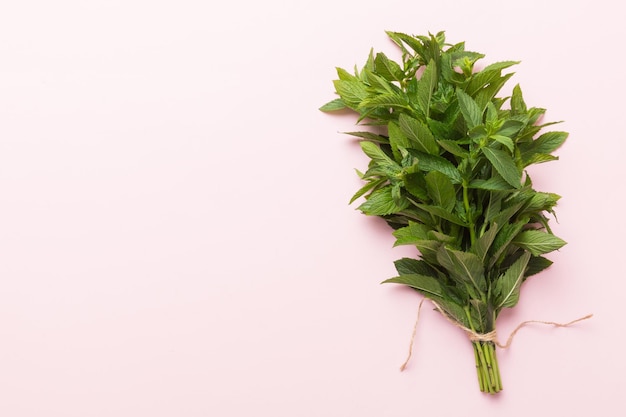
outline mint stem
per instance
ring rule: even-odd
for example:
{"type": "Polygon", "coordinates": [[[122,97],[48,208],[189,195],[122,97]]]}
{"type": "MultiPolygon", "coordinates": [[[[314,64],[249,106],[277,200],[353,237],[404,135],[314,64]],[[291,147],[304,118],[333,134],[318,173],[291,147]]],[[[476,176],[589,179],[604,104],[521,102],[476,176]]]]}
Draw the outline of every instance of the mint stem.
{"type": "Polygon", "coordinates": [[[468,189],[468,185],[464,181],[463,186],[463,198],[464,206],[469,225],[468,226],[470,234],[470,244],[473,248],[476,238],[475,233],[475,227],[474,223],[473,214],[471,211],[471,208],[469,200],[468,189]]]}
{"type": "Polygon", "coordinates": [[[495,351],[496,347],[493,342],[483,341],[474,341],[473,344],[475,355],[477,374],[478,372],[479,387],[482,392],[493,394],[497,393],[502,390],[502,385],[499,368],[495,351]]]}

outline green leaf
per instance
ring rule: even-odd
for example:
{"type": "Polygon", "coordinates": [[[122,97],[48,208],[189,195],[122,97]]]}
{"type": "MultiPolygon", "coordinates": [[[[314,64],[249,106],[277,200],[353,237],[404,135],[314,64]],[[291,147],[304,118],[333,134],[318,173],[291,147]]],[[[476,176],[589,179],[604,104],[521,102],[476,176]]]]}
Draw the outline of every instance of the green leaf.
{"type": "Polygon", "coordinates": [[[512,242],[513,243],[522,248],[529,251],[532,255],[537,256],[557,250],[566,244],[566,242],[553,234],[538,230],[527,230],[518,234],[512,242]]]}
{"type": "Polygon", "coordinates": [[[417,102],[418,106],[426,117],[428,117],[430,112],[430,105],[433,93],[437,85],[437,70],[435,61],[431,60],[425,69],[419,81],[418,86],[417,102]]]}
{"type": "Polygon", "coordinates": [[[406,285],[416,289],[421,293],[426,296],[444,297],[445,296],[441,286],[437,279],[430,276],[415,274],[409,274],[407,275],[403,275],[385,280],[383,283],[397,283],[406,285]]]}
{"type": "Polygon", "coordinates": [[[409,109],[408,102],[406,98],[398,94],[392,93],[386,93],[363,99],[359,104],[357,108],[362,109],[372,107],[381,107],[386,109],[395,107],[409,109]]]}
{"type": "Polygon", "coordinates": [[[500,71],[507,68],[511,67],[511,66],[519,64],[521,61],[500,61],[487,65],[480,73],[484,72],[488,73],[492,71],[500,71]]]}
{"type": "Polygon", "coordinates": [[[402,258],[395,261],[394,264],[398,274],[402,275],[413,274],[424,275],[433,277],[437,277],[437,272],[426,262],[420,259],[406,258],[402,258]]]}
{"type": "Polygon", "coordinates": [[[398,172],[400,171],[400,167],[393,159],[383,152],[379,145],[368,141],[361,141],[360,145],[364,153],[374,161],[374,162],[385,165],[394,166],[396,167],[398,172]]]}
{"type": "Polygon", "coordinates": [[[469,187],[479,189],[493,191],[509,191],[515,188],[508,183],[500,176],[498,175],[493,177],[486,180],[480,179],[475,179],[470,182],[469,187]]]}
{"type": "Polygon", "coordinates": [[[382,53],[377,53],[374,61],[375,67],[375,71],[379,74],[386,79],[390,81],[399,81],[403,80],[404,76],[404,72],[400,66],[395,62],[389,59],[386,55],[382,53]]]}
{"type": "Polygon", "coordinates": [[[457,238],[437,231],[436,230],[432,230],[428,232],[428,237],[432,240],[436,240],[442,243],[449,244],[453,244],[456,242],[457,238]]]}
{"type": "Polygon", "coordinates": [[[549,154],[556,150],[564,143],[568,136],[568,132],[556,131],[548,132],[543,134],[536,139],[533,144],[533,152],[543,154],[549,154]]]}
{"type": "Polygon", "coordinates": [[[554,131],[545,133],[535,140],[528,142],[521,143],[520,148],[521,158],[525,166],[532,165],[530,164],[545,162],[558,159],[550,154],[561,146],[567,138],[568,134],[567,132],[554,131]]]}
{"type": "Polygon", "coordinates": [[[448,212],[446,209],[437,205],[430,205],[424,204],[414,203],[415,206],[435,216],[455,224],[466,227],[468,226],[467,222],[462,219],[458,216],[453,213],[448,212]]]}
{"type": "Polygon", "coordinates": [[[406,208],[408,204],[399,205],[393,194],[393,186],[389,186],[375,190],[369,195],[367,197],[366,201],[357,208],[367,215],[378,216],[385,216],[399,212],[406,208]]]}
{"type": "Polygon", "coordinates": [[[338,98],[337,98],[325,104],[318,109],[322,111],[327,112],[341,110],[346,108],[346,106],[342,99],[338,98]]]}
{"type": "Polygon", "coordinates": [[[345,104],[347,106],[353,109],[357,109],[361,102],[369,96],[364,85],[359,81],[335,80],[334,83],[335,88],[340,97],[345,104]]]}
{"type": "Polygon", "coordinates": [[[444,174],[438,171],[431,171],[425,176],[426,184],[429,196],[431,197],[435,204],[443,208],[448,212],[452,212],[456,202],[456,191],[450,179],[444,174]]]}
{"type": "Polygon", "coordinates": [[[491,163],[492,165],[505,181],[515,188],[521,188],[521,174],[511,156],[503,151],[486,147],[482,147],[482,152],[491,163]]]}
{"type": "Polygon", "coordinates": [[[391,120],[388,125],[389,142],[391,146],[394,157],[397,161],[403,158],[401,154],[400,149],[406,149],[411,146],[411,142],[396,123],[391,120]]]}
{"type": "Polygon", "coordinates": [[[498,278],[495,285],[495,292],[497,295],[495,304],[497,309],[500,309],[504,307],[510,308],[515,306],[519,299],[520,287],[524,279],[526,267],[530,258],[530,254],[526,252],[508,268],[505,273],[498,278]]]}
{"type": "Polygon", "coordinates": [[[404,48],[404,44],[405,44],[415,51],[418,55],[422,56],[424,53],[424,46],[422,42],[414,37],[400,32],[396,32],[386,31],[387,35],[399,46],[406,52],[409,53],[409,51],[404,48]]]}
{"type": "Polygon", "coordinates": [[[492,320],[490,316],[490,307],[486,302],[481,299],[474,298],[469,300],[469,310],[471,321],[474,325],[475,331],[478,333],[483,333],[487,332],[487,324],[492,320]]]}
{"type": "Polygon", "coordinates": [[[437,259],[442,266],[450,273],[451,277],[461,283],[470,283],[479,293],[486,292],[486,280],[484,274],[484,269],[483,264],[479,257],[472,253],[454,250],[441,245],[437,253],[437,259]]]}
{"type": "Polygon", "coordinates": [[[426,125],[425,125],[418,120],[404,114],[400,114],[399,119],[399,126],[402,131],[412,143],[412,147],[420,151],[431,154],[438,154],[438,147],[434,137],[426,125]]]}
{"type": "Polygon", "coordinates": [[[474,128],[482,123],[482,111],[474,100],[466,93],[462,90],[458,89],[456,93],[461,112],[469,130],[474,128]]]}
{"type": "Polygon", "coordinates": [[[454,321],[460,324],[466,328],[472,328],[468,320],[463,307],[456,303],[448,299],[435,299],[440,308],[444,311],[446,315],[454,321]]]}
{"type": "Polygon", "coordinates": [[[383,77],[369,70],[364,70],[365,81],[369,86],[368,91],[372,92],[372,95],[376,93],[381,94],[387,93],[394,94],[403,95],[402,90],[390,81],[383,77]]]}
{"type": "Polygon", "coordinates": [[[442,243],[435,240],[428,240],[427,233],[430,229],[430,227],[423,224],[412,223],[408,226],[402,227],[394,231],[393,234],[396,239],[394,247],[406,245],[415,246],[421,254],[423,259],[432,264],[437,264],[436,257],[437,252],[442,243]]]}
{"type": "Polygon", "coordinates": [[[391,192],[392,198],[395,204],[399,207],[406,208],[408,205],[408,200],[406,200],[402,192],[402,184],[400,183],[392,183],[391,186],[391,192]]]}
{"type": "Polygon", "coordinates": [[[474,100],[480,109],[484,109],[488,103],[494,100],[495,96],[506,83],[513,75],[513,73],[509,73],[494,80],[489,85],[478,91],[478,93],[474,96],[474,100]]]}
{"type": "Polygon", "coordinates": [[[436,259],[437,253],[442,244],[440,242],[431,240],[421,240],[423,241],[418,241],[414,243],[414,245],[420,253],[423,259],[430,263],[436,264],[436,259]]]}
{"type": "Polygon", "coordinates": [[[346,81],[353,81],[360,82],[359,78],[356,76],[349,73],[349,72],[342,68],[336,66],[336,70],[339,80],[346,81]]]}
{"type": "Polygon", "coordinates": [[[490,138],[505,146],[512,154],[514,151],[514,144],[512,139],[506,136],[495,134],[497,135],[491,135],[490,138]]]}
{"type": "Polygon", "coordinates": [[[379,143],[385,144],[389,143],[389,138],[382,135],[381,135],[366,131],[359,131],[357,132],[342,132],[345,134],[361,138],[366,139],[369,141],[379,143]]]}
{"type": "Polygon", "coordinates": [[[497,132],[498,135],[507,136],[505,137],[513,138],[526,124],[522,122],[517,120],[506,120],[497,132]]]}
{"type": "Polygon", "coordinates": [[[394,246],[407,245],[414,245],[416,241],[428,240],[428,232],[430,228],[422,224],[411,222],[409,225],[398,229],[393,232],[393,234],[396,239],[394,246]]]}
{"type": "Polygon", "coordinates": [[[380,179],[371,181],[366,184],[353,195],[349,202],[349,204],[351,204],[356,200],[367,193],[368,191],[373,190],[379,187],[387,182],[387,178],[384,178],[380,179]]]}
{"type": "Polygon", "coordinates": [[[490,126],[494,124],[499,122],[498,117],[498,111],[495,106],[493,102],[488,102],[486,108],[487,112],[486,110],[485,122],[486,120],[488,126],[490,126]]]}
{"type": "Polygon", "coordinates": [[[525,114],[527,111],[527,107],[524,101],[521,89],[518,83],[513,89],[511,100],[511,110],[514,115],[521,114],[525,114]]]}
{"type": "Polygon", "coordinates": [[[364,214],[369,215],[383,216],[401,211],[408,206],[408,202],[402,205],[398,205],[394,200],[392,193],[392,187],[388,186],[383,188],[382,188],[375,191],[368,196],[367,200],[358,207],[364,214]]]}
{"type": "Polygon", "coordinates": [[[437,171],[444,174],[455,184],[461,183],[462,180],[461,175],[457,168],[449,161],[442,157],[428,154],[410,149],[408,152],[416,158],[418,167],[421,171],[428,172],[437,171]]]}
{"type": "Polygon", "coordinates": [[[453,65],[459,69],[460,69],[464,76],[471,77],[471,75],[474,71],[473,70],[474,65],[479,59],[484,58],[485,55],[476,52],[463,50],[465,51],[458,51],[453,54],[453,65]]]}
{"type": "Polygon", "coordinates": [[[402,178],[404,182],[405,188],[408,192],[417,198],[422,201],[427,201],[429,198],[426,185],[425,177],[422,172],[405,172],[402,178]]]}
{"type": "Polygon", "coordinates": [[[471,249],[474,254],[476,254],[483,264],[486,258],[488,252],[499,230],[499,226],[495,223],[493,223],[488,230],[483,235],[478,238],[474,244],[471,249]]]}
{"type": "Polygon", "coordinates": [[[528,264],[526,271],[526,277],[528,277],[539,273],[551,266],[553,262],[544,257],[540,256],[532,256],[528,264]]]}
{"type": "Polygon", "coordinates": [[[366,81],[367,81],[367,74],[372,72],[375,70],[374,57],[374,52],[373,48],[371,48],[366,62],[360,75],[358,74],[358,70],[355,66],[355,74],[360,77],[361,80],[366,81]]]}
{"type": "Polygon", "coordinates": [[[452,52],[448,50],[444,52],[441,56],[441,64],[440,62],[441,70],[441,75],[444,80],[448,83],[454,85],[462,85],[465,81],[465,76],[455,71],[452,61],[452,52]]]}
{"type": "MultiPolygon", "coordinates": [[[[434,137],[449,139],[456,139],[457,135],[456,128],[454,124],[450,122],[444,122],[428,118],[427,121],[427,125],[429,129],[432,133],[434,137]]],[[[448,112],[453,114],[449,119],[456,119],[460,111],[459,111],[457,106],[452,105],[448,108],[448,112]]]]}
{"type": "Polygon", "coordinates": [[[559,159],[558,157],[548,154],[535,154],[533,155],[527,159],[523,158],[523,164],[525,167],[530,165],[548,162],[554,161],[559,159]]]}
{"type": "Polygon", "coordinates": [[[470,155],[469,151],[465,149],[458,145],[457,141],[447,140],[438,140],[437,142],[443,149],[452,154],[460,158],[469,159],[469,155],[470,155]]]}
{"type": "MultiPolygon", "coordinates": [[[[484,206],[484,210],[483,214],[485,223],[494,223],[493,218],[498,215],[501,211],[502,205],[502,201],[504,197],[504,193],[490,192],[489,194],[488,203],[484,206]]],[[[502,222],[494,222],[500,225],[502,222]]],[[[507,222],[508,219],[503,221],[507,222]]]]}
{"type": "Polygon", "coordinates": [[[557,201],[561,198],[559,195],[552,193],[538,192],[534,192],[524,209],[525,212],[533,212],[546,211],[550,212],[557,203],[557,201]]]}
{"type": "Polygon", "coordinates": [[[529,219],[524,217],[523,219],[512,223],[505,224],[502,226],[495,239],[490,250],[491,253],[487,268],[491,268],[495,265],[501,263],[501,256],[506,253],[507,249],[509,248],[512,241],[528,223],[529,219]]]}
{"type": "MultiPolygon", "coordinates": [[[[510,206],[502,206],[501,204],[497,204],[493,207],[491,207],[491,201],[488,209],[489,213],[485,217],[486,221],[488,221],[502,225],[508,224],[514,216],[518,213],[519,209],[523,206],[523,203],[517,203],[510,206]],[[496,206],[498,207],[496,210],[496,206]]],[[[523,218],[519,220],[524,220],[523,218]]]]}
{"type": "Polygon", "coordinates": [[[520,62],[518,61],[503,61],[501,62],[497,62],[489,65],[479,72],[473,74],[471,79],[466,89],[467,93],[471,95],[477,93],[481,89],[488,85],[495,80],[501,77],[501,70],[517,64],[520,62]]]}

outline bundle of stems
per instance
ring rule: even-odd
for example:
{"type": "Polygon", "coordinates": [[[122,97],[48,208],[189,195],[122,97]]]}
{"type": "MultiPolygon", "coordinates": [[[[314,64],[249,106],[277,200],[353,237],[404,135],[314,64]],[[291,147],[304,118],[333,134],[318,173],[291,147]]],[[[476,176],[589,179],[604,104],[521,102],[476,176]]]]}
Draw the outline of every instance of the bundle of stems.
{"type": "Polygon", "coordinates": [[[364,66],[351,72],[338,68],[334,88],[339,97],[320,107],[326,112],[348,109],[359,115],[357,125],[374,127],[347,133],[359,139],[362,149],[370,160],[366,171],[358,173],[364,183],[350,201],[363,200],[358,209],[367,215],[381,217],[391,226],[397,245],[413,245],[418,252],[415,258],[403,258],[394,262],[398,275],[383,282],[407,285],[435,303],[438,311],[469,334],[473,345],[480,390],[497,394],[502,388],[494,338],[497,318],[502,309],[514,307],[518,303],[521,285],[526,279],[550,266],[552,262],[542,255],[563,247],[565,242],[553,234],[548,224],[548,218],[560,197],[553,193],[536,191],[526,168],[531,165],[556,160],[553,153],[567,139],[567,132],[542,130],[553,123],[539,124],[546,109],[526,106],[519,84],[513,88],[510,97],[498,98],[498,93],[513,74],[502,72],[518,63],[514,61],[495,62],[479,70],[474,65],[485,55],[465,50],[465,43],[447,44],[444,33],[416,36],[395,32],[386,32],[402,54],[399,64],[382,53],[370,53],[364,66]]]}

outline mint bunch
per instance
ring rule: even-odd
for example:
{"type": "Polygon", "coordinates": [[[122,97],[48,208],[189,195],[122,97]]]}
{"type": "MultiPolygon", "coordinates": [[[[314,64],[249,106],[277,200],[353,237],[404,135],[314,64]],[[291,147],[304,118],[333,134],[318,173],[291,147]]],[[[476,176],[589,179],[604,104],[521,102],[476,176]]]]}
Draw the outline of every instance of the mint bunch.
{"type": "Polygon", "coordinates": [[[551,232],[548,218],[559,199],[558,194],[536,191],[526,168],[531,165],[556,160],[552,153],[566,140],[568,133],[559,131],[541,132],[548,124],[538,123],[546,109],[526,106],[519,85],[514,86],[511,97],[497,97],[498,93],[513,74],[502,72],[519,62],[512,61],[496,62],[477,71],[474,64],[485,55],[465,50],[465,43],[446,44],[444,32],[426,36],[413,36],[396,32],[386,32],[402,52],[402,63],[395,62],[382,53],[371,52],[363,68],[352,73],[338,67],[334,87],[339,97],[320,107],[325,112],[348,109],[358,113],[358,124],[377,127],[348,134],[360,138],[362,150],[370,159],[367,170],[359,174],[364,183],[350,201],[365,198],[358,208],[366,215],[381,217],[391,226],[397,245],[413,245],[419,252],[417,259],[404,258],[394,262],[398,275],[383,282],[408,285],[431,300],[442,314],[469,333],[474,349],[480,390],[497,394],[502,388],[494,340],[497,318],[502,309],[514,307],[519,301],[521,284],[529,277],[549,267],[553,263],[542,255],[562,247],[566,243],[551,232]]]}

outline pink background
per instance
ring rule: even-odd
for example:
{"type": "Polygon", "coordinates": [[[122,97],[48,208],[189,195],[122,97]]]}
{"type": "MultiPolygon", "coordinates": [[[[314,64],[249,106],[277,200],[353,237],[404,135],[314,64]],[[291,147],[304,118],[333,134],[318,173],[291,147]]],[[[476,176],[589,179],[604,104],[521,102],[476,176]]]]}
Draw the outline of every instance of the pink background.
{"type": "Polygon", "coordinates": [[[624,22],[616,1],[327,1],[68,1],[4,1],[0,7],[0,417],[190,416],[454,416],[597,415],[599,405],[622,410],[626,365],[623,352],[625,274],[623,249],[624,223],[624,22]],[[352,168],[364,168],[366,161],[355,142],[337,132],[353,129],[353,117],[324,115],[316,109],[331,98],[335,66],[362,65],[370,48],[397,56],[384,30],[422,34],[446,29],[449,42],[467,41],[467,48],[488,54],[484,64],[501,60],[522,60],[509,87],[521,83],[528,104],[548,108],[546,120],[566,120],[557,128],[572,132],[557,161],[532,170],[537,188],[562,194],[554,231],[570,243],[551,258],[556,265],[524,286],[519,306],[501,316],[498,327],[503,340],[521,320],[567,321],[592,312],[595,318],[565,330],[537,325],[522,329],[509,350],[498,352],[505,389],[496,399],[478,393],[471,346],[465,336],[428,307],[422,311],[412,361],[405,373],[398,370],[405,357],[420,297],[415,292],[378,283],[394,274],[392,260],[414,253],[410,248],[393,248],[390,232],[380,221],[363,216],[346,203],[360,183],[352,168]]]}

